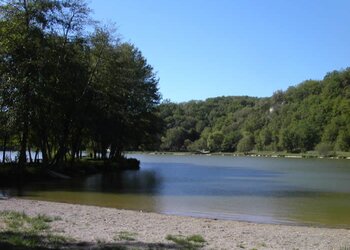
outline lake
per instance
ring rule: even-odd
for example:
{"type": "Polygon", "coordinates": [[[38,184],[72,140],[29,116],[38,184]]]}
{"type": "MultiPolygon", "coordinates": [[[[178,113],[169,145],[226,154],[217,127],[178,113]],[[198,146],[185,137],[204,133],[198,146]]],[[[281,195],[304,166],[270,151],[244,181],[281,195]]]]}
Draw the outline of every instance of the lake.
{"type": "Polygon", "coordinates": [[[314,159],[297,159],[194,155],[166,155],[132,154],[128,156],[141,160],[141,170],[110,174],[99,174],[75,180],[43,181],[22,186],[6,188],[12,195],[32,199],[55,201],[103,206],[189,216],[239,220],[264,223],[300,224],[333,227],[343,227],[350,228],[350,160],[314,159]]]}

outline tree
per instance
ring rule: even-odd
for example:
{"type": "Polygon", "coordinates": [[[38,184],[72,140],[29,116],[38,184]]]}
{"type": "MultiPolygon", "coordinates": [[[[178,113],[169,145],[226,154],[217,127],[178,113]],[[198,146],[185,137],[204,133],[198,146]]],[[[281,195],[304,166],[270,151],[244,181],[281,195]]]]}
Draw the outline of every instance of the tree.
{"type": "Polygon", "coordinates": [[[239,142],[237,146],[237,151],[246,153],[247,152],[251,151],[254,147],[254,139],[252,135],[245,135],[239,142]]]}
{"type": "Polygon", "coordinates": [[[221,146],[224,140],[224,136],[222,132],[218,131],[214,131],[216,132],[211,133],[208,138],[207,143],[207,145],[210,151],[221,151],[221,146]]]}
{"type": "Polygon", "coordinates": [[[228,152],[233,152],[237,150],[237,146],[239,141],[241,140],[242,136],[240,132],[238,131],[233,131],[224,136],[224,139],[222,143],[222,150],[228,152]]]}
{"type": "MultiPolygon", "coordinates": [[[[229,97],[210,98],[204,101],[192,101],[180,104],[168,103],[159,107],[168,130],[182,126],[188,132],[191,128],[195,128],[200,138],[190,138],[188,133],[185,138],[193,142],[186,147],[191,150],[210,146],[209,144],[203,145],[203,141],[212,145],[210,150],[237,151],[238,141],[243,139],[240,135],[248,133],[252,139],[253,146],[258,150],[265,150],[297,152],[303,152],[314,149],[320,142],[329,143],[339,150],[348,150],[347,130],[350,123],[350,103],[349,99],[350,87],[350,68],[342,71],[336,71],[328,74],[323,81],[305,81],[298,85],[291,87],[286,91],[276,91],[271,98],[229,97]],[[213,146],[215,141],[213,135],[214,131],[220,131],[223,135],[223,140],[221,146],[213,146]]],[[[242,142],[247,141],[245,138],[242,142]]]]}
{"type": "Polygon", "coordinates": [[[325,157],[334,155],[333,148],[333,146],[331,144],[322,142],[317,145],[316,145],[315,149],[316,149],[320,156],[324,156],[325,157]]]}
{"type": "Polygon", "coordinates": [[[340,151],[349,151],[350,149],[350,135],[349,128],[348,126],[347,130],[342,130],[340,131],[336,141],[336,149],[340,151]]]}
{"type": "MultiPolygon", "coordinates": [[[[110,158],[118,158],[125,147],[131,147],[142,144],[150,140],[152,136],[160,129],[161,125],[158,117],[155,112],[160,98],[157,86],[158,80],[153,72],[153,68],[147,64],[145,59],[137,48],[130,44],[125,43],[123,44],[105,44],[107,54],[97,60],[101,60],[96,70],[96,75],[93,82],[93,94],[95,101],[92,105],[91,123],[92,127],[90,129],[93,138],[100,146],[103,157],[105,158],[107,148],[110,148],[110,158]]],[[[99,45],[95,44],[95,49],[99,49],[99,45]]]]}
{"type": "Polygon", "coordinates": [[[186,132],[183,128],[179,127],[180,128],[175,128],[167,130],[165,137],[162,138],[162,143],[161,148],[166,150],[175,151],[181,151],[183,148],[183,144],[186,138],[186,132]]]}
{"type": "MultiPolygon", "coordinates": [[[[157,108],[160,98],[157,85],[158,78],[139,50],[132,44],[120,42],[110,30],[99,28],[91,35],[85,35],[86,27],[90,21],[88,8],[85,2],[80,0],[8,0],[2,2],[0,6],[0,99],[1,103],[0,119],[4,120],[3,131],[7,131],[9,114],[14,117],[15,131],[20,142],[20,150],[19,165],[26,163],[26,150],[33,148],[42,152],[44,165],[60,165],[69,158],[73,161],[79,156],[79,151],[89,144],[107,158],[106,149],[110,149],[109,159],[119,159],[124,148],[135,148],[154,143],[162,127],[157,108]]],[[[8,132],[0,134],[5,146],[8,139],[8,132]]]]}

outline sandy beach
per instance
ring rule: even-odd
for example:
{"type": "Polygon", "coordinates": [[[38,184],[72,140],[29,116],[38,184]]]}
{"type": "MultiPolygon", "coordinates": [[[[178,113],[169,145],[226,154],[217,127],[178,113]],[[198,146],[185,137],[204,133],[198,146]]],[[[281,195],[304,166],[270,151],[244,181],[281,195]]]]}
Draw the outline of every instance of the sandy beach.
{"type": "Polygon", "coordinates": [[[18,199],[13,198],[8,200],[0,200],[0,211],[13,211],[24,212],[32,217],[41,214],[61,218],[51,223],[52,230],[58,234],[72,238],[79,242],[92,243],[101,242],[129,246],[133,249],[172,249],[176,248],[173,242],[166,239],[167,235],[179,235],[188,236],[196,234],[201,235],[206,240],[203,249],[338,249],[350,249],[350,229],[338,229],[282,225],[261,224],[224,220],[218,220],[167,215],[160,214],[100,207],[18,199]],[[129,242],[115,237],[122,232],[127,232],[135,238],[129,242]]]}

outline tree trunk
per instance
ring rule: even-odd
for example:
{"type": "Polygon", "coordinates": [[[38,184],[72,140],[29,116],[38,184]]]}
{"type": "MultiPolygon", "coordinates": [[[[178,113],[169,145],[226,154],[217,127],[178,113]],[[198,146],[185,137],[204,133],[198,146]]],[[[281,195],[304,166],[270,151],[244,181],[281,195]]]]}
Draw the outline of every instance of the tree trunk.
{"type": "Polygon", "coordinates": [[[107,149],[106,148],[102,148],[101,151],[101,157],[103,160],[107,159],[107,149]]]}
{"type": "MultiPolygon", "coordinates": [[[[18,164],[19,166],[23,166],[26,162],[27,159],[26,154],[27,145],[29,132],[29,84],[26,79],[24,89],[24,107],[21,107],[25,109],[23,112],[24,112],[24,118],[23,122],[24,122],[21,141],[20,146],[20,152],[18,164]]],[[[28,5],[27,0],[23,0],[23,6],[25,10],[25,19],[27,30],[28,33],[30,24],[29,20],[28,5]]]]}
{"type": "Polygon", "coordinates": [[[38,157],[39,150],[36,150],[34,158],[34,162],[37,163],[38,161],[37,157],[38,157]]]}
{"type": "Polygon", "coordinates": [[[49,161],[47,153],[47,150],[45,146],[43,146],[41,147],[42,157],[42,162],[45,167],[47,165],[49,161]]]}
{"type": "Polygon", "coordinates": [[[29,159],[30,163],[33,163],[33,159],[32,158],[30,145],[28,143],[28,147],[29,159]]]}
{"type": "Polygon", "coordinates": [[[47,147],[47,152],[48,160],[50,161],[52,158],[52,145],[50,145],[48,141],[46,141],[47,147]]]}
{"type": "Polygon", "coordinates": [[[26,154],[28,138],[28,117],[27,117],[24,122],[24,126],[23,131],[22,138],[20,146],[20,150],[19,161],[19,166],[23,166],[26,163],[27,159],[26,154]]]}
{"type": "Polygon", "coordinates": [[[47,139],[46,134],[42,133],[43,137],[42,135],[41,144],[42,160],[43,165],[45,166],[49,163],[48,150],[47,144],[47,139]]]}
{"type": "Polygon", "coordinates": [[[73,147],[72,145],[71,156],[71,162],[74,163],[76,158],[78,154],[77,152],[73,147]]]}
{"type": "Polygon", "coordinates": [[[3,143],[3,151],[2,162],[4,165],[6,158],[6,151],[7,139],[7,135],[5,135],[3,143]]]}
{"type": "MultiPolygon", "coordinates": [[[[75,136],[75,138],[72,143],[72,151],[71,149],[72,153],[72,162],[74,162],[76,158],[79,159],[80,157],[80,155],[79,154],[82,142],[81,141],[81,133],[79,132],[77,132],[75,136]]],[[[82,128],[78,128],[78,131],[82,130],[80,129],[82,128]]]]}
{"type": "Polygon", "coordinates": [[[121,159],[122,158],[122,154],[123,150],[122,146],[117,146],[117,148],[115,154],[116,159],[121,159]]]}
{"type": "Polygon", "coordinates": [[[59,164],[64,162],[67,158],[66,159],[67,149],[67,142],[69,131],[69,123],[70,122],[66,121],[64,127],[63,134],[59,142],[59,148],[51,164],[54,165],[59,165],[59,164]]]}
{"type": "Polygon", "coordinates": [[[109,159],[114,160],[112,159],[116,159],[115,156],[116,156],[117,146],[114,142],[111,146],[110,155],[109,154],[109,159]]]}

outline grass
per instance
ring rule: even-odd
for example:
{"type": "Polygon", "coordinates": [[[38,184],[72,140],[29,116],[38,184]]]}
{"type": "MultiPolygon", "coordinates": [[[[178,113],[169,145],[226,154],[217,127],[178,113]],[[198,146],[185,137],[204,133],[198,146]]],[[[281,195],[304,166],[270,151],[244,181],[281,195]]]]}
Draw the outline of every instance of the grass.
{"type": "Polygon", "coordinates": [[[11,211],[4,211],[0,213],[0,222],[4,223],[5,227],[4,229],[0,230],[0,248],[3,247],[7,249],[11,249],[38,248],[38,249],[46,247],[49,248],[56,248],[66,243],[68,239],[65,237],[53,234],[50,231],[50,223],[56,219],[45,215],[40,215],[33,217],[28,216],[24,213],[22,213],[11,211]]]}
{"type": "Polygon", "coordinates": [[[7,226],[9,230],[17,232],[20,231],[41,232],[41,231],[50,229],[49,223],[55,220],[55,219],[45,215],[39,215],[34,217],[30,217],[24,213],[22,213],[11,211],[3,211],[5,212],[0,212],[0,218],[2,218],[7,226]]]}
{"type": "Polygon", "coordinates": [[[261,243],[260,246],[265,247],[267,247],[266,243],[261,243]]]}
{"type": "MultiPolygon", "coordinates": [[[[60,249],[84,249],[89,248],[93,249],[114,250],[141,249],[174,249],[174,244],[167,245],[162,243],[157,243],[153,244],[138,242],[136,238],[137,237],[137,233],[125,231],[118,232],[114,239],[122,242],[111,243],[106,242],[102,239],[96,239],[96,244],[87,242],[77,242],[76,240],[55,234],[51,229],[50,223],[57,220],[63,220],[59,217],[50,217],[46,215],[28,216],[27,214],[13,211],[4,211],[0,213],[0,249],[13,250],[28,249],[37,250],[60,249]]],[[[166,239],[175,243],[177,249],[192,250],[196,250],[203,247],[207,241],[200,235],[192,235],[187,237],[180,235],[168,235],[166,239]]]]}
{"type": "Polygon", "coordinates": [[[205,245],[206,241],[201,235],[193,235],[186,237],[182,235],[167,235],[166,239],[175,243],[181,247],[181,249],[188,250],[195,250],[201,248],[205,245]]]}
{"type": "Polygon", "coordinates": [[[238,248],[245,249],[245,246],[241,243],[237,245],[238,248]]]}
{"type": "Polygon", "coordinates": [[[26,231],[35,232],[44,230],[49,229],[49,225],[47,223],[48,218],[40,215],[32,218],[28,216],[24,213],[22,213],[11,211],[0,212],[0,216],[4,221],[7,226],[8,229],[15,232],[22,231],[26,231]]]}
{"type": "Polygon", "coordinates": [[[131,241],[135,241],[136,239],[137,233],[125,231],[122,231],[118,233],[114,238],[114,240],[118,240],[131,241]]]}

